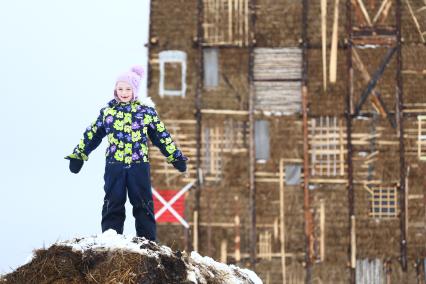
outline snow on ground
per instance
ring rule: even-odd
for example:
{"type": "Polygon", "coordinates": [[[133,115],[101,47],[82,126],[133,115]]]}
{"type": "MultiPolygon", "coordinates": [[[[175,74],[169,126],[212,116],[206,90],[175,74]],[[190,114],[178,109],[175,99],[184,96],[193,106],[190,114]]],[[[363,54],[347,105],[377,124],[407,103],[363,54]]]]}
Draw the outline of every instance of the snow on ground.
{"type": "MultiPolygon", "coordinates": [[[[158,258],[160,254],[172,256],[173,252],[169,247],[160,245],[142,238],[129,237],[124,235],[117,234],[114,230],[109,230],[101,234],[91,237],[76,238],[66,241],[58,242],[54,245],[70,246],[75,251],[79,251],[83,252],[87,250],[111,250],[120,249],[158,258]]],[[[255,272],[247,269],[242,269],[234,265],[228,265],[214,261],[211,257],[203,257],[196,252],[192,252],[188,258],[187,269],[188,280],[197,283],[201,283],[205,282],[204,274],[209,273],[211,277],[211,271],[215,270],[226,283],[233,284],[244,283],[240,280],[243,275],[245,279],[249,279],[255,284],[262,284],[262,282],[255,272]]]]}

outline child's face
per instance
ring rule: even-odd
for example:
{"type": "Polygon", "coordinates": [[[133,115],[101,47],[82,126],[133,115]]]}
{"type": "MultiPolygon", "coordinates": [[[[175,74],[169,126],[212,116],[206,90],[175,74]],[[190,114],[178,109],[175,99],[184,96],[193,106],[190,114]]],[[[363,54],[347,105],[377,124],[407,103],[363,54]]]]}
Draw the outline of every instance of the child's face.
{"type": "Polygon", "coordinates": [[[122,102],[128,102],[132,100],[133,96],[132,89],[130,85],[128,83],[120,81],[120,82],[117,83],[116,88],[116,92],[118,99],[122,102]]]}

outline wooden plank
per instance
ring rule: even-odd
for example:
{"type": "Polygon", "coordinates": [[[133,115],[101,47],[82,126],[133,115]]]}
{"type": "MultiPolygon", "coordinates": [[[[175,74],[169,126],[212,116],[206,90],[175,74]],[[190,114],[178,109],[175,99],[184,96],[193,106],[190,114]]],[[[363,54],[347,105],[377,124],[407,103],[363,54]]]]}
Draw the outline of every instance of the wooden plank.
{"type": "Polygon", "coordinates": [[[323,261],[325,260],[325,203],[324,199],[321,199],[320,202],[320,260],[323,261]]]}
{"type": "MultiPolygon", "coordinates": [[[[316,149],[317,145],[313,144],[313,141],[311,140],[311,149],[312,149],[311,156],[311,164],[312,162],[311,172],[313,176],[316,175],[315,169],[316,161],[316,154],[317,156],[316,149]]],[[[312,139],[312,137],[315,137],[316,131],[316,119],[312,119],[311,127],[311,139],[312,139]]],[[[309,136],[308,137],[309,139],[309,136]]]]}
{"type": "Polygon", "coordinates": [[[393,1],[389,0],[386,3],[386,4],[382,13],[382,15],[379,19],[381,20],[377,21],[381,24],[383,24],[386,20],[389,14],[390,8],[392,7],[393,1]]]}
{"type": "Polygon", "coordinates": [[[363,14],[366,21],[369,27],[370,26],[371,28],[372,24],[372,23],[368,13],[365,6],[363,2],[363,0],[357,0],[358,3],[363,14]]]}
{"type": "Polygon", "coordinates": [[[420,25],[417,18],[414,13],[411,5],[409,0],[405,0],[405,1],[407,5],[411,16],[418,31],[420,35],[421,40],[424,44],[425,42],[425,38],[420,26],[420,25]]]}
{"type": "Polygon", "coordinates": [[[233,26],[233,8],[232,1],[234,0],[228,0],[228,41],[231,42],[232,42],[233,38],[232,28],[233,26]]]}
{"type": "Polygon", "coordinates": [[[244,3],[244,12],[245,30],[245,44],[248,45],[248,41],[250,40],[249,35],[249,22],[248,24],[249,18],[249,13],[248,0],[245,0],[244,3]]]}
{"type": "Polygon", "coordinates": [[[327,54],[326,50],[327,42],[327,0],[321,0],[321,19],[322,39],[322,47],[323,67],[323,90],[326,91],[327,87],[327,54]]]}
{"type": "Polygon", "coordinates": [[[351,217],[351,268],[355,269],[356,265],[356,230],[355,217],[353,214],[351,217]]]}
{"type": "Polygon", "coordinates": [[[335,83],[337,78],[337,62],[338,40],[338,29],[339,7],[339,0],[335,0],[334,14],[334,18],[332,36],[331,50],[330,59],[330,81],[331,83],[335,83]]]}
{"type": "Polygon", "coordinates": [[[356,19],[357,19],[357,23],[361,26],[363,26],[367,25],[367,23],[364,16],[363,15],[358,3],[357,0],[351,0],[352,7],[354,7],[356,19]]]}
{"type": "Polygon", "coordinates": [[[421,158],[422,154],[421,156],[421,145],[422,139],[421,141],[422,125],[422,116],[418,116],[418,149],[417,154],[418,152],[418,158],[421,158]]]}
{"type": "Polygon", "coordinates": [[[408,235],[409,218],[408,220],[409,211],[408,203],[409,197],[408,199],[409,193],[409,184],[408,179],[410,171],[410,166],[408,166],[406,170],[405,183],[405,199],[404,197],[405,203],[405,236],[409,236],[408,235]]]}
{"type": "Polygon", "coordinates": [[[244,32],[243,31],[244,27],[245,19],[243,12],[244,6],[243,4],[244,0],[238,0],[239,2],[238,19],[239,17],[239,36],[238,45],[241,46],[243,45],[243,36],[244,32]]]}
{"type": "Polygon", "coordinates": [[[227,263],[227,240],[225,239],[224,238],[221,242],[221,255],[220,259],[221,263],[227,263]]]}
{"type": "Polygon", "coordinates": [[[194,229],[193,240],[193,247],[194,251],[198,251],[198,211],[196,210],[194,210],[193,216],[194,224],[193,231],[194,229]]]}
{"type": "Polygon", "coordinates": [[[280,159],[279,171],[280,199],[280,241],[281,261],[282,271],[283,283],[285,283],[286,277],[286,269],[285,248],[285,202],[284,181],[284,160],[280,159]]]}
{"type": "Polygon", "coordinates": [[[235,237],[234,241],[235,245],[235,254],[234,256],[237,263],[240,262],[241,258],[241,254],[240,243],[241,239],[240,234],[240,229],[239,204],[238,196],[235,196],[234,199],[236,203],[236,214],[234,219],[235,229],[235,237]]]}
{"type": "Polygon", "coordinates": [[[201,113],[206,114],[213,114],[230,115],[248,115],[248,111],[236,110],[227,110],[209,109],[203,109],[202,108],[201,113]]]}

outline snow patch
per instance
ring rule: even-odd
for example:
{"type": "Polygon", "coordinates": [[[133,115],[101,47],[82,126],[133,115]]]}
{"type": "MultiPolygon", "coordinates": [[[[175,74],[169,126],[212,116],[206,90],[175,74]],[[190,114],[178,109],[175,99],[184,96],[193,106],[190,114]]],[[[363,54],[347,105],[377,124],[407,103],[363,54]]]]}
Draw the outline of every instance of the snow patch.
{"type": "MultiPolygon", "coordinates": [[[[55,245],[66,246],[72,247],[72,251],[79,251],[83,252],[89,250],[117,250],[115,249],[125,250],[145,255],[149,257],[159,258],[160,254],[162,255],[173,256],[173,252],[169,247],[160,245],[144,238],[130,237],[121,234],[117,234],[115,230],[110,229],[101,234],[92,237],[74,238],[72,240],[56,242],[55,245]]],[[[242,284],[250,281],[254,284],[262,284],[262,282],[255,272],[247,269],[242,269],[234,265],[228,265],[217,262],[211,258],[206,256],[202,256],[196,252],[191,252],[188,262],[184,261],[187,268],[187,280],[197,284],[202,284],[207,283],[206,277],[220,277],[225,284],[242,284]]]]}

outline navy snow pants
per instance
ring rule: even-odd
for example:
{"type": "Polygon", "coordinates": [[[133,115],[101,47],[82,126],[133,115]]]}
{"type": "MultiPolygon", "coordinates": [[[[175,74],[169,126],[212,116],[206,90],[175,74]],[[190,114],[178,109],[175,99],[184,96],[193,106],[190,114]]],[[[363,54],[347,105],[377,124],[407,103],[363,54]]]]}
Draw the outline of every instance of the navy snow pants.
{"type": "Polygon", "coordinates": [[[130,202],[133,207],[133,214],[135,221],[136,232],[138,237],[144,237],[150,240],[156,240],[156,224],[155,220],[150,178],[150,163],[137,163],[129,165],[125,165],[121,163],[106,163],[105,172],[104,176],[105,184],[104,188],[105,194],[104,202],[102,210],[102,221],[101,223],[103,232],[109,229],[114,229],[117,233],[122,234],[126,215],[125,211],[126,195],[128,194],[130,202]]]}

